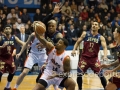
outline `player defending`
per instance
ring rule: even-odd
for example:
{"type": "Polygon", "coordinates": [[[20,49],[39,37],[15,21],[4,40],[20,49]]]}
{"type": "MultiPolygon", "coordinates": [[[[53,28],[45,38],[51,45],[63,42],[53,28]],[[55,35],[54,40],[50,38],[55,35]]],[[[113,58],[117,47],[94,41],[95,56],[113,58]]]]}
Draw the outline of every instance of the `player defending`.
{"type": "MultiPolygon", "coordinates": [[[[118,60],[117,60],[114,62],[110,64],[106,65],[104,64],[100,66],[103,68],[107,68],[118,64],[119,62],[119,65],[115,68],[112,70],[107,70],[104,72],[108,74],[118,71],[116,70],[120,70],[120,27],[118,27],[118,29],[117,27],[113,33],[114,37],[114,38],[117,44],[118,45],[114,46],[110,45],[111,49],[112,47],[116,47],[117,54],[118,56],[118,60]]],[[[105,90],[118,90],[120,87],[120,75],[119,74],[116,76],[114,76],[109,79],[109,83],[107,85],[105,90]]]]}
{"type": "Polygon", "coordinates": [[[82,90],[82,77],[84,73],[85,73],[88,68],[91,68],[94,72],[94,73],[98,74],[99,77],[104,88],[105,88],[107,83],[105,78],[102,73],[102,71],[100,67],[100,63],[98,59],[98,55],[100,46],[102,45],[104,53],[104,59],[106,59],[107,55],[107,48],[105,40],[103,36],[101,36],[98,32],[99,27],[100,29],[98,22],[93,22],[91,29],[91,31],[87,32],[84,31],[81,36],[77,41],[74,46],[73,50],[71,54],[74,56],[76,53],[75,51],[83,39],[84,43],[84,45],[82,54],[80,58],[80,60],[78,64],[78,66],[77,73],[78,71],[77,81],[79,90],[82,90]]]}
{"type": "Polygon", "coordinates": [[[28,57],[25,62],[24,66],[24,70],[23,71],[19,76],[17,80],[16,84],[13,89],[13,90],[17,90],[18,86],[20,85],[24,78],[32,68],[34,64],[39,63],[37,64],[41,67],[46,61],[47,57],[46,53],[46,49],[45,48],[42,44],[36,37],[35,33],[33,32],[29,37],[27,41],[24,46],[23,46],[21,50],[16,56],[16,58],[19,58],[20,56],[23,52],[28,46],[28,43],[29,45],[32,41],[32,43],[30,47],[30,51],[28,57]]]}
{"type": "Polygon", "coordinates": [[[22,46],[24,45],[24,41],[23,43],[20,39],[19,41],[19,38],[13,35],[13,37],[11,34],[12,30],[11,26],[7,25],[6,25],[4,29],[4,35],[1,35],[0,38],[0,79],[2,75],[2,74],[8,71],[9,73],[7,80],[8,81],[5,88],[3,89],[6,90],[11,90],[10,85],[11,82],[13,78],[16,68],[14,62],[13,55],[12,57],[13,51],[15,48],[15,44],[16,42],[22,46]]]}
{"type": "Polygon", "coordinates": [[[67,40],[63,38],[59,39],[59,40],[56,45],[56,47],[50,42],[49,42],[42,36],[37,35],[38,38],[43,45],[47,47],[45,48],[47,48],[49,52],[48,55],[48,63],[45,70],[44,71],[38,82],[34,88],[33,90],[46,90],[46,88],[53,84],[56,85],[60,86],[61,88],[65,87],[68,90],[75,90],[75,82],[71,79],[73,78],[68,78],[68,74],[69,74],[71,69],[70,66],[70,58],[66,52],[65,49],[68,45],[68,41],[67,40]]]}

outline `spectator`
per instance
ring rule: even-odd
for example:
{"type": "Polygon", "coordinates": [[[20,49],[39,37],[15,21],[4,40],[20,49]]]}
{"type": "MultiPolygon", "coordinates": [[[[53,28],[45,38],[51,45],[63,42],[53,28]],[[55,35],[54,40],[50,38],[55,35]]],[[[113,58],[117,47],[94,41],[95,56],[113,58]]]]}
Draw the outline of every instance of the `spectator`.
{"type": "Polygon", "coordinates": [[[84,10],[80,13],[80,15],[82,18],[82,20],[86,21],[88,18],[88,11],[87,13],[86,9],[82,9],[84,10]]]}
{"type": "Polygon", "coordinates": [[[41,10],[42,18],[45,18],[47,14],[47,9],[46,4],[42,4],[44,5],[40,7],[42,8],[39,10],[41,10]]]}
{"type": "Polygon", "coordinates": [[[41,9],[36,9],[36,13],[34,14],[33,19],[35,21],[41,21],[42,20],[42,16],[40,10],[41,9]]]}
{"type": "Polygon", "coordinates": [[[10,18],[11,20],[11,24],[15,24],[17,21],[16,14],[12,14],[12,18],[10,18]]]}
{"type": "Polygon", "coordinates": [[[73,24],[71,24],[70,27],[70,29],[68,29],[67,34],[67,39],[69,43],[69,45],[74,45],[77,40],[77,29],[76,31],[73,24]]]}
{"type": "Polygon", "coordinates": [[[22,14],[22,12],[20,11],[18,6],[15,6],[15,12],[18,16],[20,18],[22,14]]]}
{"type": "Polygon", "coordinates": [[[24,25],[21,20],[22,19],[18,18],[16,23],[17,29],[21,30],[20,29],[20,27],[24,25]]]}
{"type": "Polygon", "coordinates": [[[81,13],[85,7],[83,2],[81,2],[78,6],[78,12],[81,13]]]}
{"type": "Polygon", "coordinates": [[[7,17],[8,13],[8,8],[5,4],[3,7],[3,12],[7,17]]]}
{"type": "Polygon", "coordinates": [[[68,17],[71,17],[72,14],[71,7],[69,6],[69,2],[67,1],[65,2],[65,4],[63,5],[63,7],[62,7],[62,14],[68,17]],[[69,12],[69,15],[68,15],[68,12],[69,12]],[[67,11],[67,12],[66,11],[67,11]],[[70,15],[70,16],[69,15],[70,15]]]}
{"type": "Polygon", "coordinates": [[[16,35],[20,33],[19,28],[18,30],[16,24],[13,24],[12,27],[12,32],[11,33],[12,35],[16,35]]]}
{"type": "Polygon", "coordinates": [[[47,14],[51,13],[53,11],[53,7],[51,3],[48,4],[47,14]]]}
{"type": "Polygon", "coordinates": [[[23,9],[23,13],[21,17],[22,23],[26,24],[30,19],[31,21],[31,19],[28,13],[27,14],[27,9],[23,9]]]}
{"type": "Polygon", "coordinates": [[[11,12],[7,15],[7,19],[11,19],[14,13],[16,16],[17,19],[18,17],[19,16],[15,13],[15,9],[11,9],[11,12]]]}
{"type": "Polygon", "coordinates": [[[116,12],[119,13],[120,13],[120,5],[119,3],[116,7],[116,12]]]}

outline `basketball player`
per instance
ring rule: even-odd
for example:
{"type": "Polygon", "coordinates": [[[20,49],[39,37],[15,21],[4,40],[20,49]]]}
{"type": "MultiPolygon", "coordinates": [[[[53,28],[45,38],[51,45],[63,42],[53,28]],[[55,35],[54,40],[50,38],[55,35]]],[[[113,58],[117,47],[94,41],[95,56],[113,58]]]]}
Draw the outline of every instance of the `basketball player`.
{"type": "MultiPolygon", "coordinates": [[[[41,62],[43,63],[39,65],[43,67],[42,64],[45,63],[47,57],[45,53],[46,53],[45,48],[43,48],[44,50],[43,49],[44,53],[43,55],[43,51],[41,55],[41,52],[43,46],[35,36],[35,34],[36,33],[32,33],[28,39],[29,40],[25,43],[27,44],[25,45],[17,56],[19,59],[19,57],[21,54],[25,49],[26,47],[27,49],[27,46],[34,38],[35,37],[35,43],[34,41],[31,46],[32,46],[31,49],[29,56],[27,61],[25,64],[26,69],[25,67],[23,71],[18,78],[17,83],[16,81],[16,85],[15,85],[13,90],[16,90],[22,81],[24,77],[25,77],[32,67],[36,62],[37,61],[38,62],[36,63],[41,62]],[[32,63],[32,61],[35,61],[35,62],[33,62],[33,63],[29,65],[29,64],[27,66],[27,62],[29,63],[31,63],[29,61],[29,59],[32,63]],[[38,51],[36,47],[40,48],[40,51],[38,51]],[[38,57],[35,56],[36,54],[37,56],[38,57]],[[34,52],[31,52],[32,51],[34,52]]],[[[56,4],[52,13],[53,14],[60,12],[60,10],[61,4],[56,4]]],[[[34,25],[37,21],[36,21],[32,24],[34,25]]],[[[49,15],[48,17],[52,16],[53,15],[49,15]]]]}
{"type": "Polygon", "coordinates": [[[56,45],[55,47],[51,42],[48,42],[43,36],[37,35],[38,38],[43,45],[47,47],[45,48],[47,48],[49,53],[48,54],[48,63],[45,70],[44,71],[38,82],[34,88],[33,90],[46,90],[46,88],[50,87],[48,86],[55,84],[53,85],[57,85],[61,87],[61,88],[64,87],[68,90],[75,90],[75,82],[71,79],[73,78],[68,78],[68,73],[70,73],[70,58],[66,52],[65,49],[68,45],[68,41],[67,40],[63,38],[59,39],[59,40],[56,45]]]}
{"type": "Polygon", "coordinates": [[[80,60],[78,64],[78,66],[77,73],[78,71],[77,81],[79,88],[79,90],[82,90],[82,77],[84,73],[85,73],[88,68],[91,68],[94,72],[94,73],[98,74],[99,77],[104,88],[106,87],[106,80],[104,76],[102,75],[102,71],[100,67],[100,63],[98,59],[98,55],[100,46],[102,45],[104,53],[104,59],[108,58],[107,57],[107,48],[106,44],[105,39],[103,36],[98,33],[98,29],[100,28],[98,22],[93,22],[92,24],[91,31],[87,32],[83,31],[82,35],[81,36],[77,41],[74,46],[73,50],[71,54],[74,56],[76,53],[75,51],[83,39],[84,43],[83,50],[81,55],[80,60]]]}
{"type": "MultiPolygon", "coordinates": [[[[119,62],[119,65],[115,68],[112,70],[107,70],[104,72],[108,74],[118,71],[116,70],[120,70],[120,27],[118,27],[118,29],[117,27],[113,33],[114,37],[114,38],[117,44],[116,47],[117,54],[118,56],[118,60],[117,60],[114,62],[110,64],[104,64],[100,66],[103,68],[107,68],[118,64],[119,62]]],[[[120,75],[116,75],[118,76],[114,76],[109,79],[109,83],[107,85],[105,90],[118,90],[120,87],[120,75]]],[[[111,45],[111,47],[115,47],[113,46],[111,45]]]]}
{"type": "Polygon", "coordinates": [[[21,50],[16,56],[17,60],[23,52],[28,46],[28,43],[29,45],[32,41],[32,43],[30,47],[30,51],[28,56],[25,62],[23,71],[19,76],[17,80],[16,85],[15,85],[13,90],[17,90],[18,86],[20,85],[24,78],[32,68],[34,64],[38,63],[39,66],[42,66],[46,60],[47,58],[46,51],[43,45],[43,48],[42,46],[38,39],[36,38],[35,33],[32,33],[29,37],[27,41],[24,46],[23,46],[21,50]]]}
{"type": "MultiPolygon", "coordinates": [[[[60,9],[62,5],[59,3],[57,5],[56,3],[54,10],[53,9],[52,13],[49,14],[43,21],[43,22],[46,26],[47,29],[46,30],[45,36],[48,41],[53,43],[55,45],[56,44],[58,39],[61,38],[63,38],[63,35],[59,32],[56,30],[57,26],[57,22],[54,20],[50,20],[53,15],[60,12],[60,9]]],[[[40,72],[37,78],[36,77],[36,81],[37,83],[42,73],[43,69],[44,70],[43,68],[41,72],[40,70],[40,72]]],[[[54,86],[54,89],[56,90],[59,88],[56,86],[54,86]]],[[[45,68],[46,65],[41,66],[44,68],[45,68]]],[[[47,63],[47,62],[46,61],[46,63],[47,63]]]]}
{"type": "Polygon", "coordinates": [[[14,52],[16,42],[22,46],[24,45],[24,41],[23,43],[20,39],[13,35],[11,35],[12,29],[10,25],[6,25],[4,29],[4,35],[1,35],[0,38],[0,79],[2,75],[2,74],[8,71],[9,73],[7,80],[8,81],[5,88],[3,89],[6,90],[11,90],[10,85],[11,82],[13,78],[16,68],[15,67],[14,60],[12,54],[13,56],[13,50],[14,52]]]}

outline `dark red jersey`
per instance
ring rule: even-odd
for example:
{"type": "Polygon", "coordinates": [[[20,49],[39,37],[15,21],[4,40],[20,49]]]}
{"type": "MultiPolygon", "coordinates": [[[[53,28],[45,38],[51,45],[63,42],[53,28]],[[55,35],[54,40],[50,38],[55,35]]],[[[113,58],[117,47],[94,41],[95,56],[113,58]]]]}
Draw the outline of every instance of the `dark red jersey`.
{"type": "Polygon", "coordinates": [[[84,45],[82,55],[84,57],[94,58],[98,57],[99,49],[101,45],[101,41],[100,39],[101,35],[99,34],[98,34],[95,36],[92,35],[90,31],[88,32],[87,32],[85,37],[84,40],[84,45]]]}
{"type": "Polygon", "coordinates": [[[117,52],[117,56],[120,63],[120,44],[119,46],[115,46],[117,47],[115,48],[117,52]]]}
{"type": "Polygon", "coordinates": [[[0,45],[1,47],[4,43],[5,41],[8,45],[5,47],[0,49],[0,57],[2,57],[6,59],[7,58],[11,57],[14,49],[15,49],[15,45],[16,41],[15,40],[15,36],[11,36],[9,40],[5,37],[7,36],[1,36],[1,40],[2,39],[0,43],[0,45]]]}

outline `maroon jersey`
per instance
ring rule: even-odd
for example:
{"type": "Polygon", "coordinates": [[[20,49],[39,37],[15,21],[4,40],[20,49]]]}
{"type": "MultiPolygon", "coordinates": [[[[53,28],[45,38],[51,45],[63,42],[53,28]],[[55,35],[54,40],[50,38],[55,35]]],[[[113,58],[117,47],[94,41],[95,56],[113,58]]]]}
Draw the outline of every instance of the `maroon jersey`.
{"type": "Polygon", "coordinates": [[[15,49],[15,45],[16,41],[15,43],[15,37],[13,36],[11,36],[9,40],[4,36],[1,36],[1,40],[2,39],[0,43],[1,47],[4,43],[4,42],[8,44],[8,45],[3,48],[0,49],[0,57],[2,57],[6,59],[11,57],[14,49],[15,49]]]}
{"type": "Polygon", "coordinates": [[[116,46],[116,48],[114,49],[116,49],[119,62],[120,62],[120,46],[116,46]]]}
{"type": "Polygon", "coordinates": [[[98,57],[99,49],[101,45],[101,43],[100,36],[102,35],[98,34],[95,36],[92,35],[90,31],[88,32],[87,32],[85,37],[84,40],[84,46],[82,54],[83,57],[95,58],[98,57]]]}

